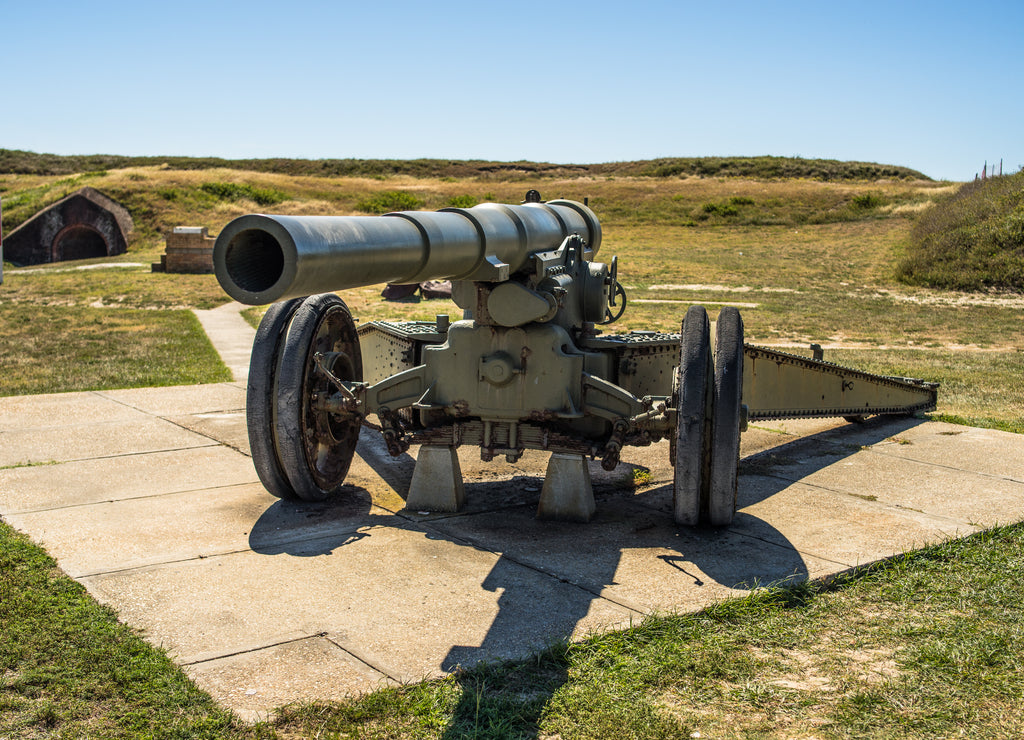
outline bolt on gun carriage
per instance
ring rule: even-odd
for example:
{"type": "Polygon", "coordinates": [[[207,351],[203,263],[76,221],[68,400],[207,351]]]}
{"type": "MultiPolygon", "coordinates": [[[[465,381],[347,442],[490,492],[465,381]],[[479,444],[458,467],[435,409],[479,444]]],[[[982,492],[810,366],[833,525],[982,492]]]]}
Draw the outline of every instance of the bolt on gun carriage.
{"type": "Polygon", "coordinates": [[[935,408],[936,385],[915,380],[874,376],[821,361],[743,344],[743,322],[736,308],[723,307],[716,322],[714,343],[704,307],[690,307],[678,335],[644,332],[602,336],[595,327],[613,323],[626,309],[626,293],[618,279],[617,260],[595,262],[602,241],[599,221],[587,204],[568,200],[543,201],[531,190],[525,202],[359,217],[242,216],[228,224],[217,239],[213,255],[217,277],[228,294],[246,304],[273,304],[260,324],[252,352],[247,394],[247,424],[254,464],[265,487],[278,497],[318,501],[335,493],[345,480],[361,429],[374,414],[390,454],[401,455],[413,444],[421,445],[407,499],[409,509],[457,511],[466,498],[455,448],[465,444],[478,446],[485,461],[501,454],[514,463],[527,448],[552,452],[537,515],[557,519],[588,520],[595,509],[585,457],[598,458],[608,471],[618,464],[624,447],[648,445],[668,438],[674,473],[674,519],[681,524],[728,525],[735,512],[740,433],[749,419],[906,414],[935,408]],[[333,292],[378,283],[415,283],[433,279],[452,279],[454,302],[464,311],[461,321],[440,315],[435,322],[370,322],[357,328],[346,305],[333,292]]]}

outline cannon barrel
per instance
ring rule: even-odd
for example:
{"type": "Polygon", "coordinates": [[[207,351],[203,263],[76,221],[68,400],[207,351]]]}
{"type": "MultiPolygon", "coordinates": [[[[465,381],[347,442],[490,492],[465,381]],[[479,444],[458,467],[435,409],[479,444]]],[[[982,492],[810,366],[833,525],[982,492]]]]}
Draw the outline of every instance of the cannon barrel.
{"type": "Polygon", "coordinates": [[[383,216],[313,217],[250,214],[233,220],[220,232],[214,247],[214,269],[221,286],[233,298],[245,304],[261,305],[289,298],[388,282],[411,283],[435,279],[502,281],[526,265],[532,254],[556,249],[568,235],[579,234],[596,255],[601,242],[601,227],[594,213],[585,205],[568,199],[518,205],[486,203],[466,209],[445,209],[435,212],[395,212],[383,216]]]}

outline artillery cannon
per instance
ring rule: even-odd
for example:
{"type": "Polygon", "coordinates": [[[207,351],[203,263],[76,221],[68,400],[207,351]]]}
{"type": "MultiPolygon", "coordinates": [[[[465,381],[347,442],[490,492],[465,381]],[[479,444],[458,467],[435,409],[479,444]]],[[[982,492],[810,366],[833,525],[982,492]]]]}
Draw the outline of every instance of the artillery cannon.
{"type": "Polygon", "coordinates": [[[596,327],[615,322],[626,308],[626,295],[617,275],[617,260],[595,262],[601,243],[601,226],[587,204],[566,200],[544,201],[532,190],[519,206],[487,203],[468,208],[362,217],[243,216],[228,224],[215,242],[214,261],[218,280],[229,295],[246,304],[273,303],[260,324],[252,352],[247,393],[247,424],[254,465],[266,490],[283,499],[321,500],[335,493],[345,481],[361,428],[375,414],[389,453],[399,456],[413,444],[421,445],[406,502],[409,509],[456,511],[466,499],[455,448],[468,443],[479,447],[484,461],[501,454],[514,463],[527,448],[552,452],[540,498],[539,517],[586,521],[595,510],[586,458],[599,458],[607,471],[618,465],[623,447],[648,445],[668,438],[674,473],[674,519],[681,524],[727,525],[735,514],[739,441],[748,419],[907,414],[935,408],[937,385],[913,379],[876,376],[813,359],[744,344],[742,319],[736,308],[724,307],[713,332],[704,307],[690,307],[678,335],[643,331],[604,336],[596,327]],[[411,283],[450,278],[461,321],[440,315],[435,322],[370,322],[358,327],[336,291],[386,282],[411,283]]]}

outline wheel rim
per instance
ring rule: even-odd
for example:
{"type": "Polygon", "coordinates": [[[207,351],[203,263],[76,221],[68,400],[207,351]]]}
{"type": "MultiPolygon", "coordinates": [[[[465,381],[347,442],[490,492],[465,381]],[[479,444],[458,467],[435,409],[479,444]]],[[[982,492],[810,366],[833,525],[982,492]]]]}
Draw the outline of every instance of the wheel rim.
{"type": "Polygon", "coordinates": [[[299,497],[306,500],[322,500],[338,490],[343,483],[354,454],[360,428],[360,419],[354,415],[330,414],[322,403],[337,390],[318,365],[317,356],[339,380],[361,380],[362,366],[357,333],[347,306],[333,293],[308,297],[297,311],[290,327],[280,361],[278,376],[277,409],[278,452],[287,477],[299,497]]]}
{"type": "Polygon", "coordinates": [[[329,490],[341,485],[350,465],[360,428],[360,420],[352,416],[347,417],[330,413],[311,399],[315,397],[326,398],[336,389],[317,365],[315,355],[320,352],[329,358],[328,370],[337,378],[350,381],[358,379],[353,354],[359,350],[349,326],[352,319],[344,306],[331,306],[320,320],[308,350],[304,377],[301,413],[303,434],[302,439],[304,457],[310,473],[319,488],[329,490]]]}

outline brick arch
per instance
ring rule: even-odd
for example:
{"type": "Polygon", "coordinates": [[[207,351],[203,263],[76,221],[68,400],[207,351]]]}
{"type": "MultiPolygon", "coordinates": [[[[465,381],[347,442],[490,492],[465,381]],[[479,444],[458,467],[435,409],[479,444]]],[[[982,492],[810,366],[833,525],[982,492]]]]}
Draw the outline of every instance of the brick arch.
{"type": "Polygon", "coordinates": [[[41,211],[9,234],[3,244],[4,258],[16,265],[26,265],[73,259],[110,256],[124,253],[127,249],[127,236],[133,229],[132,218],[125,208],[97,190],[86,187],[72,194],[41,211]]]}
{"type": "Polygon", "coordinates": [[[51,248],[51,262],[75,260],[107,256],[112,255],[111,247],[101,232],[89,224],[74,223],[66,226],[55,236],[51,248]]]}

